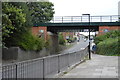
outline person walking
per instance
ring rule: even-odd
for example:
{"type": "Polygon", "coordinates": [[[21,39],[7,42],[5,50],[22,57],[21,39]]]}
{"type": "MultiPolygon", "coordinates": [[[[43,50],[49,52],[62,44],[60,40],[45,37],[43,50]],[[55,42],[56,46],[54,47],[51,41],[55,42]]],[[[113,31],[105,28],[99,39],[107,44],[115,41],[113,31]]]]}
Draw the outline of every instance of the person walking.
{"type": "Polygon", "coordinates": [[[94,44],[92,47],[92,53],[94,53],[95,55],[97,48],[98,47],[94,44]]]}

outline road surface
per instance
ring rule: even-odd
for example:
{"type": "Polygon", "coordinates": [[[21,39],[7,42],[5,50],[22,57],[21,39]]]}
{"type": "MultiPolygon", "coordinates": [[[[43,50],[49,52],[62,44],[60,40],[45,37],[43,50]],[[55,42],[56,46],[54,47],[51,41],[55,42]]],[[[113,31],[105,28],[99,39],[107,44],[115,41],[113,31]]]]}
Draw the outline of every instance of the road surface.
{"type": "Polygon", "coordinates": [[[89,44],[89,40],[86,40],[86,41],[82,38],[81,37],[80,41],[75,43],[76,44],[72,46],[72,47],[61,52],[61,54],[70,53],[78,51],[85,49],[88,45],[89,44]]]}

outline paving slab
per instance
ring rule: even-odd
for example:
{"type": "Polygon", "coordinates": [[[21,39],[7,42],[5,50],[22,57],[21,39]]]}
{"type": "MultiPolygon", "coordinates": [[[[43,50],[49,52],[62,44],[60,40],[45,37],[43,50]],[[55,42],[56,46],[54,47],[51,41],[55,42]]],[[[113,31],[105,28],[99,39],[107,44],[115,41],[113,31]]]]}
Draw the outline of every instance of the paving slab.
{"type": "Polygon", "coordinates": [[[118,56],[106,56],[102,55],[92,54],[92,58],[91,60],[87,60],[83,63],[80,64],[66,74],[65,74],[60,78],[118,78],[118,56]]]}

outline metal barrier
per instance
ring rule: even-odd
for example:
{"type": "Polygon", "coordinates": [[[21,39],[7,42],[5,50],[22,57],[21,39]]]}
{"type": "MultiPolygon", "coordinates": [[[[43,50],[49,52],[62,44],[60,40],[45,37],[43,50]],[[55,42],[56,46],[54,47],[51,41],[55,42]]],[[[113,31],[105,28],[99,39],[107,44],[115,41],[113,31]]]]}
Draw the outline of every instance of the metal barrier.
{"type": "MultiPolygon", "coordinates": [[[[49,22],[54,23],[59,23],[72,22],[89,22],[88,19],[89,21],[88,17],[89,18],[88,16],[57,16],[53,17],[53,19],[49,22]]],[[[90,16],[90,22],[115,22],[120,21],[120,15],[108,15],[104,16],[90,16]]]]}
{"type": "Polygon", "coordinates": [[[46,57],[32,60],[25,61],[13,64],[6,65],[2,66],[2,78],[5,79],[13,79],[17,80],[17,78],[49,78],[50,76],[54,76],[54,75],[59,73],[59,72],[63,71],[69,67],[76,64],[77,63],[84,59],[84,57],[88,55],[88,48],[87,46],[84,50],[71,53],[65,54],[60,54],[46,57]]]}

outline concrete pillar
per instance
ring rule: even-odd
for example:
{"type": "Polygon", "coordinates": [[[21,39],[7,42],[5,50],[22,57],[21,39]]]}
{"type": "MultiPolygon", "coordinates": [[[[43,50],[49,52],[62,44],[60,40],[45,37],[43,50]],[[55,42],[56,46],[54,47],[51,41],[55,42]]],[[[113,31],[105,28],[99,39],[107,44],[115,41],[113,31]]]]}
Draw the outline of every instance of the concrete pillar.
{"type": "Polygon", "coordinates": [[[50,34],[50,54],[57,54],[57,53],[59,50],[59,46],[58,37],[58,33],[53,32],[55,33],[52,32],[51,36],[50,34]]]}

